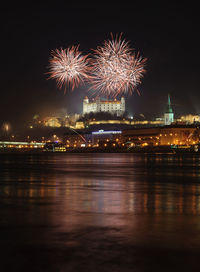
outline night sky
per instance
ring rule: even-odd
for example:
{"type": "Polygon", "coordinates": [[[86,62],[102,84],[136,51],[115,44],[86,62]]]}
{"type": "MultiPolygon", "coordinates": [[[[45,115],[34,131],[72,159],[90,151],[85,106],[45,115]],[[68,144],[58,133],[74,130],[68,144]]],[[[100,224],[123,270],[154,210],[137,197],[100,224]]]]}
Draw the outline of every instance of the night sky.
{"type": "Polygon", "coordinates": [[[148,118],[162,116],[166,108],[167,96],[170,92],[173,107],[176,118],[181,114],[200,114],[199,69],[199,43],[198,6],[188,6],[188,4],[164,4],[156,5],[143,3],[130,5],[128,1],[123,1],[113,4],[102,3],[97,6],[94,0],[91,5],[87,4],[67,4],[59,0],[58,4],[23,7],[17,6],[3,7],[0,12],[1,30],[1,81],[0,104],[0,125],[6,120],[14,126],[25,124],[36,114],[42,116],[55,114],[59,112],[76,113],[82,113],[82,98],[88,94],[88,85],[83,85],[73,91],[68,90],[65,96],[63,90],[58,89],[54,80],[47,80],[48,64],[51,50],[57,48],[80,44],[80,50],[85,54],[89,53],[105,40],[110,38],[110,33],[116,34],[123,32],[123,37],[130,42],[131,47],[135,48],[144,57],[148,59],[146,67],[147,71],[141,84],[138,88],[140,96],[135,92],[132,96],[127,97],[127,107],[130,114],[137,114],[142,113],[148,118]]]}

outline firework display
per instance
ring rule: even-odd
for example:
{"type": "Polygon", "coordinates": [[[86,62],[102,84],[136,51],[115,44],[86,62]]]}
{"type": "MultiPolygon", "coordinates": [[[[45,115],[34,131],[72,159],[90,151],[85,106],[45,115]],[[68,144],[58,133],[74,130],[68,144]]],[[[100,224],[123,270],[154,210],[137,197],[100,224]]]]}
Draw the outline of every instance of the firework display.
{"type": "Polygon", "coordinates": [[[51,52],[50,65],[49,64],[50,72],[49,70],[50,77],[48,78],[55,79],[56,79],[58,87],[61,88],[65,85],[65,92],[66,90],[66,86],[69,86],[73,91],[75,87],[76,87],[88,77],[89,68],[88,61],[88,56],[83,56],[80,51],[79,53],[78,47],[80,46],[73,46],[66,49],[55,49],[57,50],[51,52]]]}
{"type": "Polygon", "coordinates": [[[120,36],[110,40],[104,42],[103,46],[97,48],[94,52],[94,57],[91,64],[92,68],[91,84],[93,90],[98,90],[102,94],[109,97],[114,97],[127,93],[131,94],[136,87],[141,81],[141,79],[145,71],[144,66],[147,60],[137,54],[131,49],[126,41],[121,39],[121,34],[120,36]]]}
{"type": "Polygon", "coordinates": [[[121,38],[122,34],[121,34],[114,39],[111,33],[111,39],[104,42],[103,46],[98,46],[89,59],[88,55],[84,56],[82,54],[78,49],[79,46],[73,46],[66,49],[57,49],[51,52],[49,78],[56,79],[58,87],[61,88],[65,85],[65,92],[68,85],[72,90],[86,80],[91,86],[89,90],[94,94],[103,95],[109,97],[114,97],[126,94],[126,93],[131,94],[141,82],[141,78],[143,77],[145,70],[146,59],[142,57],[128,46],[130,44],[121,38]]]}

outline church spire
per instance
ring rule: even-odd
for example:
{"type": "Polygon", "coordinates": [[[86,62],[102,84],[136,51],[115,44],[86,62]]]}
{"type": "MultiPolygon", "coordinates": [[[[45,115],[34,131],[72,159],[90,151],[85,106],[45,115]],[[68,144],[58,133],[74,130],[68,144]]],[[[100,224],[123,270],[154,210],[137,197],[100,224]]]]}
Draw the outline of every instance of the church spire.
{"type": "Polygon", "coordinates": [[[170,94],[168,94],[168,99],[167,112],[165,113],[173,113],[171,105],[170,94]]]}
{"type": "Polygon", "coordinates": [[[168,93],[168,98],[167,109],[164,115],[164,124],[167,125],[171,125],[169,124],[173,123],[174,119],[174,116],[173,111],[171,105],[170,95],[168,93]]]}

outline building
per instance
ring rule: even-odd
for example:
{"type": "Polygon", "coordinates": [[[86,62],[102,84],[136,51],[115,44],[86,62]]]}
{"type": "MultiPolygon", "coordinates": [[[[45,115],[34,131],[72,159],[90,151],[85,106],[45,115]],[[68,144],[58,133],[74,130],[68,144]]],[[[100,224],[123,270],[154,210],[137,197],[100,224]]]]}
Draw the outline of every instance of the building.
{"type": "Polygon", "coordinates": [[[114,115],[115,114],[118,116],[122,116],[125,112],[125,98],[123,97],[122,96],[121,100],[113,99],[115,100],[101,100],[99,97],[95,100],[89,101],[88,97],[85,97],[83,101],[83,114],[86,114],[92,112],[96,113],[97,112],[106,112],[110,113],[114,115]]]}
{"type": "Polygon", "coordinates": [[[130,142],[134,144],[135,145],[150,145],[154,146],[177,145],[193,145],[199,143],[200,134],[200,130],[198,127],[194,126],[185,126],[187,125],[180,126],[172,125],[170,126],[157,127],[147,128],[139,128],[135,129],[123,130],[122,134],[123,142],[130,142]]]}
{"type": "Polygon", "coordinates": [[[56,117],[46,117],[43,122],[44,124],[44,126],[49,127],[61,127],[61,123],[60,118],[56,117]]]}
{"type": "Polygon", "coordinates": [[[59,116],[57,117],[53,116],[44,118],[42,121],[38,120],[37,124],[35,121],[34,125],[37,126],[39,123],[40,121],[40,125],[42,125],[46,127],[52,127],[56,128],[63,127],[72,127],[76,126],[76,123],[80,116],[79,114],[72,114],[74,115],[59,116]]]}
{"type": "Polygon", "coordinates": [[[174,115],[171,105],[170,96],[168,93],[168,100],[167,109],[164,115],[164,124],[167,125],[171,125],[172,122],[173,124],[174,119],[174,115]]]}
{"type": "Polygon", "coordinates": [[[183,116],[180,117],[180,122],[182,122],[187,124],[200,123],[200,117],[199,115],[195,115],[190,114],[183,116]]]}
{"type": "Polygon", "coordinates": [[[68,148],[72,148],[91,147],[114,147],[118,146],[123,143],[122,142],[122,131],[120,130],[105,130],[102,129],[93,131],[89,130],[84,130],[74,131],[76,130],[66,132],[64,135],[63,140],[64,145],[68,148]]]}
{"type": "Polygon", "coordinates": [[[109,142],[115,141],[116,142],[121,142],[121,137],[122,131],[120,130],[105,130],[107,131],[100,129],[102,130],[94,131],[92,133],[92,143],[93,145],[103,143],[105,147],[109,144],[109,142]]]}
{"type": "Polygon", "coordinates": [[[66,147],[69,148],[96,147],[103,148],[107,147],[118,148],[116,147],[125,148],[130,146],[133,147],[143,147],[147,146],[151,147],[168,146],[168,147],[175,146],[188,146],[198,145],[200,142],[200,127],[193,125],[175,125],[154,127],[133,128],[129,127],[127,128],[115,125],[109,126],[95,126],[91,127],[87,129],[74,130],[70,129],[66,131],[63,138],[63,142],[66,147]]]}

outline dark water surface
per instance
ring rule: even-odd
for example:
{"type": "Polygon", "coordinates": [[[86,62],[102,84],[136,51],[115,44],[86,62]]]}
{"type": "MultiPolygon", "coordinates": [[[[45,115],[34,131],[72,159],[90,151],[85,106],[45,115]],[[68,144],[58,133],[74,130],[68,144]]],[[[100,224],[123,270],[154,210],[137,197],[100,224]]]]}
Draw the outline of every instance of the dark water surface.
{"type": "Polygon", "coordinates": [[[200,160],[199,156],[158,155],[110,154],[0,154],[0,271],[43,271],[47,272],[80,271],[136,271],[200,271],[200,160]]]}

